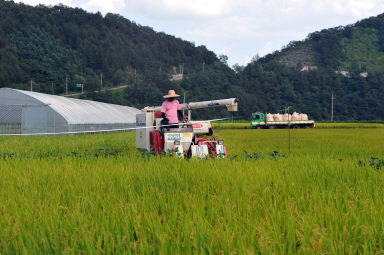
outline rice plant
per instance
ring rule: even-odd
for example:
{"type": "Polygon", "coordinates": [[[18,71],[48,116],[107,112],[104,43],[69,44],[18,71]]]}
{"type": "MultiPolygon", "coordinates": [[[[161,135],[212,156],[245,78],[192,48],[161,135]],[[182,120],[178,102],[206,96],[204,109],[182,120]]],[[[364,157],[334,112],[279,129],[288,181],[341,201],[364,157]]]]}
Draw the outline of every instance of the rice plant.
{"type": "Polygon", "coordinates": [[[291,130],[292,152],[288,151],[287,130],[259,130],[225,129],[218,131],[217,135],[224,139],[230,159],[186,160],[168,157],[143,157],[135,148],[135,133],[129,133],[60,137],[0,137],[0,254],[53,254],[74,253],[101,254],[122,253],[199,254],[204,253],[245,254],[268,253],[272,254],[321,253],[339,254],[343,253],[382,253],[384,245],[384,173],[383,168],[376,169],[384,157],[384,128],[367,129],[317,129],[291,130]]]}

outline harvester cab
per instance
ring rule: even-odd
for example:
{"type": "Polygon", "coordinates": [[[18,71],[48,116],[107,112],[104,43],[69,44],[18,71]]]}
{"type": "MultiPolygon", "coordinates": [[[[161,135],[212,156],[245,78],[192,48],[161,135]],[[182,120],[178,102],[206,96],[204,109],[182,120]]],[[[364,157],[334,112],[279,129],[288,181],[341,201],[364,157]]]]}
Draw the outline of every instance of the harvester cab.
{"type": "Polygon", "coordinates": [[[234,98],[229,99],[217,100],[212,101],[194,102],[182,104],[180,106],[182,110],[188,110],[188,118],[176,126],[168,125],[163,125],[160,111],[162,107],[145,107],[142,114],[136,114],[136,125],[138,128],[136,131],[136,148],[142,151],[149,151],[153,150],[158,154],[165,152],[169,154],[173,154],[182,157],[189,157],[204,158],[209,156],[216,157],[226,157],[226,149],[222,140],[217,140],[213,138],[213,133],[211,121],[191,121],[191,111],[194,109],[199,109],[217,107],[227,107],[227,111],[237,111],[239,99],[234,98]]]}

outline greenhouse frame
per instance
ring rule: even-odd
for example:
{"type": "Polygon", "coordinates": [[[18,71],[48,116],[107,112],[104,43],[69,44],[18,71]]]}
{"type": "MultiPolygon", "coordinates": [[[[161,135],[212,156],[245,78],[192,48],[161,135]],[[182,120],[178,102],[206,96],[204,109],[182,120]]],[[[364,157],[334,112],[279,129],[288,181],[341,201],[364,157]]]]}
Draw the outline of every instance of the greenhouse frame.
{"type": "Polygon", "coordinates": [[[23,134],[75,132],[125,129],[126,128],[135,127],[136,119],[136,114],[143,113],[138,109],[131,107],[104,103],[87,100],[76,99],[65,97],[8,88],[0,88],[0,134],[23,134]]]}

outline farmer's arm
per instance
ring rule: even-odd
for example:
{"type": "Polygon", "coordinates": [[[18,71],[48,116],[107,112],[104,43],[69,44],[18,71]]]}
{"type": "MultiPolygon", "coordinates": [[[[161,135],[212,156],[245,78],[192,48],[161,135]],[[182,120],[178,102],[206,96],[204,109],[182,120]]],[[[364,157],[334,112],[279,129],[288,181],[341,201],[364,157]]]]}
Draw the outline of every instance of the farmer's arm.
{"type": "Polygon", "coordinates": [[[180,119],[183,119],[184,115],[183,117],[183,113],[182,110],[177,110],[178,115],[180,119]]]}
{"type": "Polygon", "coordinates": [[[177,105],[177,110],[178,116],[182,121],[184,117],[183,112],[181,109],[181,107],[178,101],[177,100],[178,107],[177,105]]]}

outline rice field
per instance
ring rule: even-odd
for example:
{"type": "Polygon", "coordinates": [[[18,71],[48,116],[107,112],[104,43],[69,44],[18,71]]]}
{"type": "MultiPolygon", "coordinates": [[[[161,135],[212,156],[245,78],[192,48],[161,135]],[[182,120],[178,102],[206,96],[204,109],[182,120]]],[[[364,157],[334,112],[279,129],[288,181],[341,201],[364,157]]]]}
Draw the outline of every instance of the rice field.
{"type": "MultiPolygon", "coordinates": [[[[347,129],[354,128],[384,128],[384,123],[316,123],[316,127],[317,129],[321,129],[326,128],[324,129],[336,128],[338,129],[343,128],[347,129]]],[[[233,122],[235,123],[227,122],[215,122],[214,124],[213,122],[213,127],[217,129],[250,129],[250,123],[248,122],[233,122]]]]}
{"type": "Polygon", "coordinates": [[[135,150],[135,133],[128,133],[59,137],[0,137],[0,254],[67,254],[156,253],[161,254],[178,253],[249,254],[366,253],[384,253],[384,145],[384,128],[353,128],[339,127],[291,130],[292,151],[288,152],[288,130],[267,130],[231,129],[227,128],[218,129],[217,135],[224,140],[230,155],[228,159],[186,160],[142,154],[135,150]]]}

